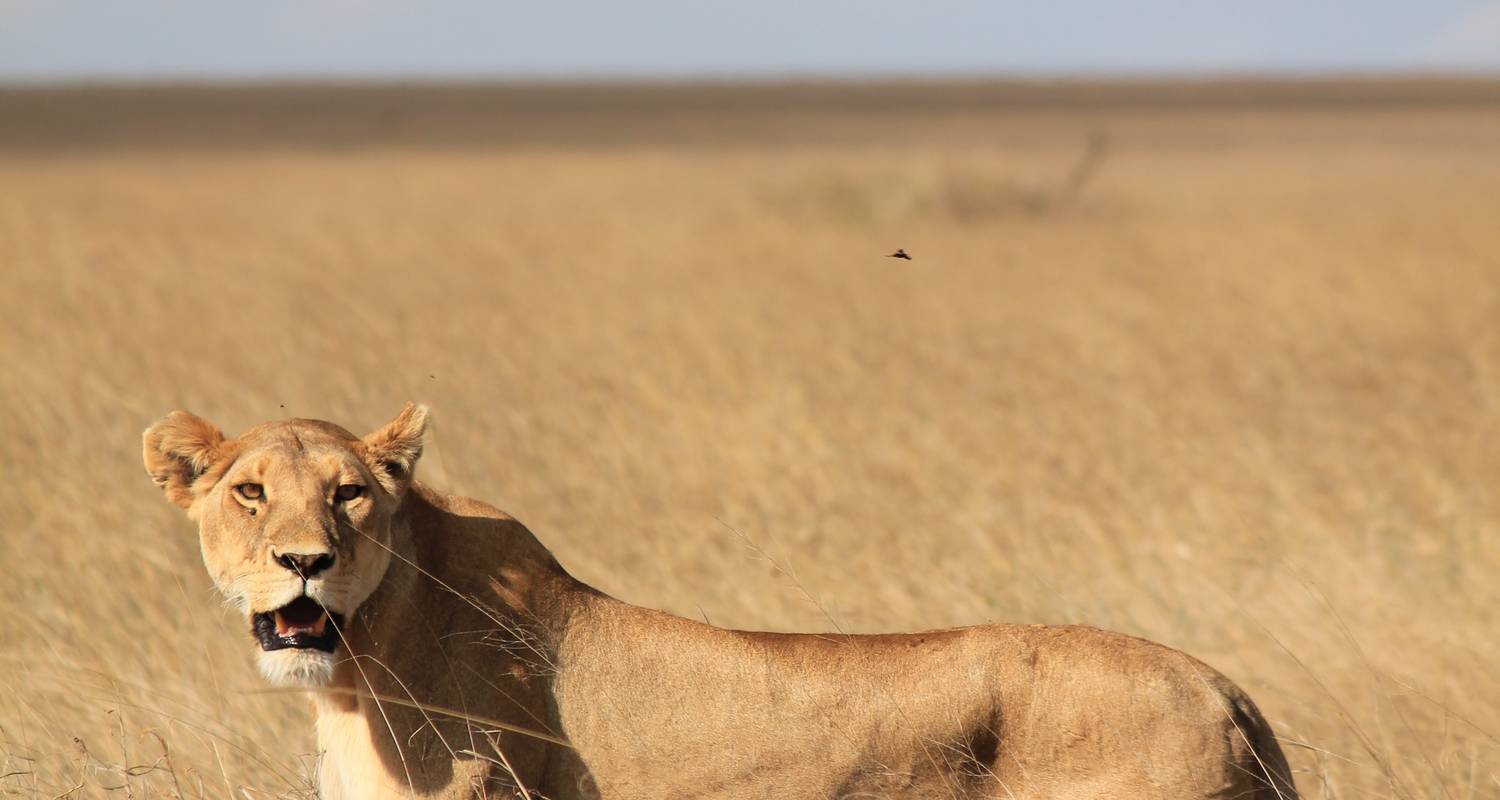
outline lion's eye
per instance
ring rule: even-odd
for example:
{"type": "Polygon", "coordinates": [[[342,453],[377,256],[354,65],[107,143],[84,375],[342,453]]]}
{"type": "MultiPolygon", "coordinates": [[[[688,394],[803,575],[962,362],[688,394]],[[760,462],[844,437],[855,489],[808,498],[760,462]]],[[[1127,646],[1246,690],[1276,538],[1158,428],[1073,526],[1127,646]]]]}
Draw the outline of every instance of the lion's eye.
{"type": "Polygon", "coordinates": [[[263,489],[262,485],[254,483],[244,483],[235,487],[240,496],[247,500],[256,500],[263,497],[263,489]]]}
{"type": "Polygon", "coordinates": [[[338,487],[335,494],[336,499],[340,502],[346,502],[360,497],[364,491],[364,486],[357,484],[343,484],[338,487]]]}

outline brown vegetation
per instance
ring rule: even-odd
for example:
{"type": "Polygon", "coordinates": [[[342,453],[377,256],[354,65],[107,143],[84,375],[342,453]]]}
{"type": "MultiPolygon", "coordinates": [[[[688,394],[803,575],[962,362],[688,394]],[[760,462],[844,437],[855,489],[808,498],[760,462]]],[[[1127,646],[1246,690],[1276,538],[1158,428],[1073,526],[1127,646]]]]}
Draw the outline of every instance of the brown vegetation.
{"type": "Polygon", "coordinates": [[[840,89],[527,89],[530,106],[490,88],[438,115],[422,88],[364,90],[357,115],[333,89],[186,91],[12,90],[0,95],[0,417],[6,440],[0,464],[0,791],[27,796],[302,796],[311,793],[312,739],[304,698],[262,691],[242,619],[213,598],[190,530],[140,472],[139,430],[170,408],[189,407],[233,431],[292,414],[371,429],[409,398],[431,404],[436,427],[421,472],[430,483],[495,503],[523,519],[577,576],[629,600],[724,625],[782,630],[904,630],[997,620],[1090,623],[1152,638],[1201,656],[1249,690],[1286,740],[1306,798],[1500,798],[1500,581],[1500,108],[1492,84],[1413,83],[1397,87],[1177,87],[1156,102],[1141,87],[1022,89],[957,88],[928,103],[911,86],[887,88],[896,102],[841,100],[840,89]]]}

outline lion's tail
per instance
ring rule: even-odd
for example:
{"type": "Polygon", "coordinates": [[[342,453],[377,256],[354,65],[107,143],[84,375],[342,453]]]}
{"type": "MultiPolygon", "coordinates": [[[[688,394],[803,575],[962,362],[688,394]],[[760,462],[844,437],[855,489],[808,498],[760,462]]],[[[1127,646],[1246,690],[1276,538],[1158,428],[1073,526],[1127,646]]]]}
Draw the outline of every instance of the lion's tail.
{"type": "Polygon", "coordinates": [[[1240,767],[1254,777],[1255,789],[1252,800],[1299,800],[1290,767],[1271,726],[1248,696],[1237,692],[1229,698],[1240,747],[1240,767]]]}

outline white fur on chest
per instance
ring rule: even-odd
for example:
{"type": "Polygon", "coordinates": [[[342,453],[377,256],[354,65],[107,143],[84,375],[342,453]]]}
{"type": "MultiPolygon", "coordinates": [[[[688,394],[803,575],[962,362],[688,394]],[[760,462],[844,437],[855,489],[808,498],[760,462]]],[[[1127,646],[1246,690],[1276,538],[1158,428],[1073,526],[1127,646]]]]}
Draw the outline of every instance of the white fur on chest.
{"type": "Polygon", "coordinates": [[[404,786],[392,785],[386,780],[366,719],[359,713],[336,711],[324,707],[318,709],[316,727],[318,745],[321,755],[318,771],[319,788],[322,800],[360,800],[364,798],[392,798],[411,797],[412,793],[404,786]]]}

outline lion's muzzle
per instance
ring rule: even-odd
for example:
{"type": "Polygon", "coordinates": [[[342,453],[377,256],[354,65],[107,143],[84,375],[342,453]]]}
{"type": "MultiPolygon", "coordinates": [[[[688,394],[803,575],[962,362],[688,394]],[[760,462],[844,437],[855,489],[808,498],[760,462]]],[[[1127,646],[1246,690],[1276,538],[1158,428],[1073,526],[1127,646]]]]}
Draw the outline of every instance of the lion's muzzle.
{"type": "Polygon", "coordinates": [[[340,615],[327,609],[306,595],[302,595],[279,609],[252,615],[253,632],[264,651],[272,651],[290,648],[319,650],[332,653],[338,645],[342,620],[340,615]]]}

